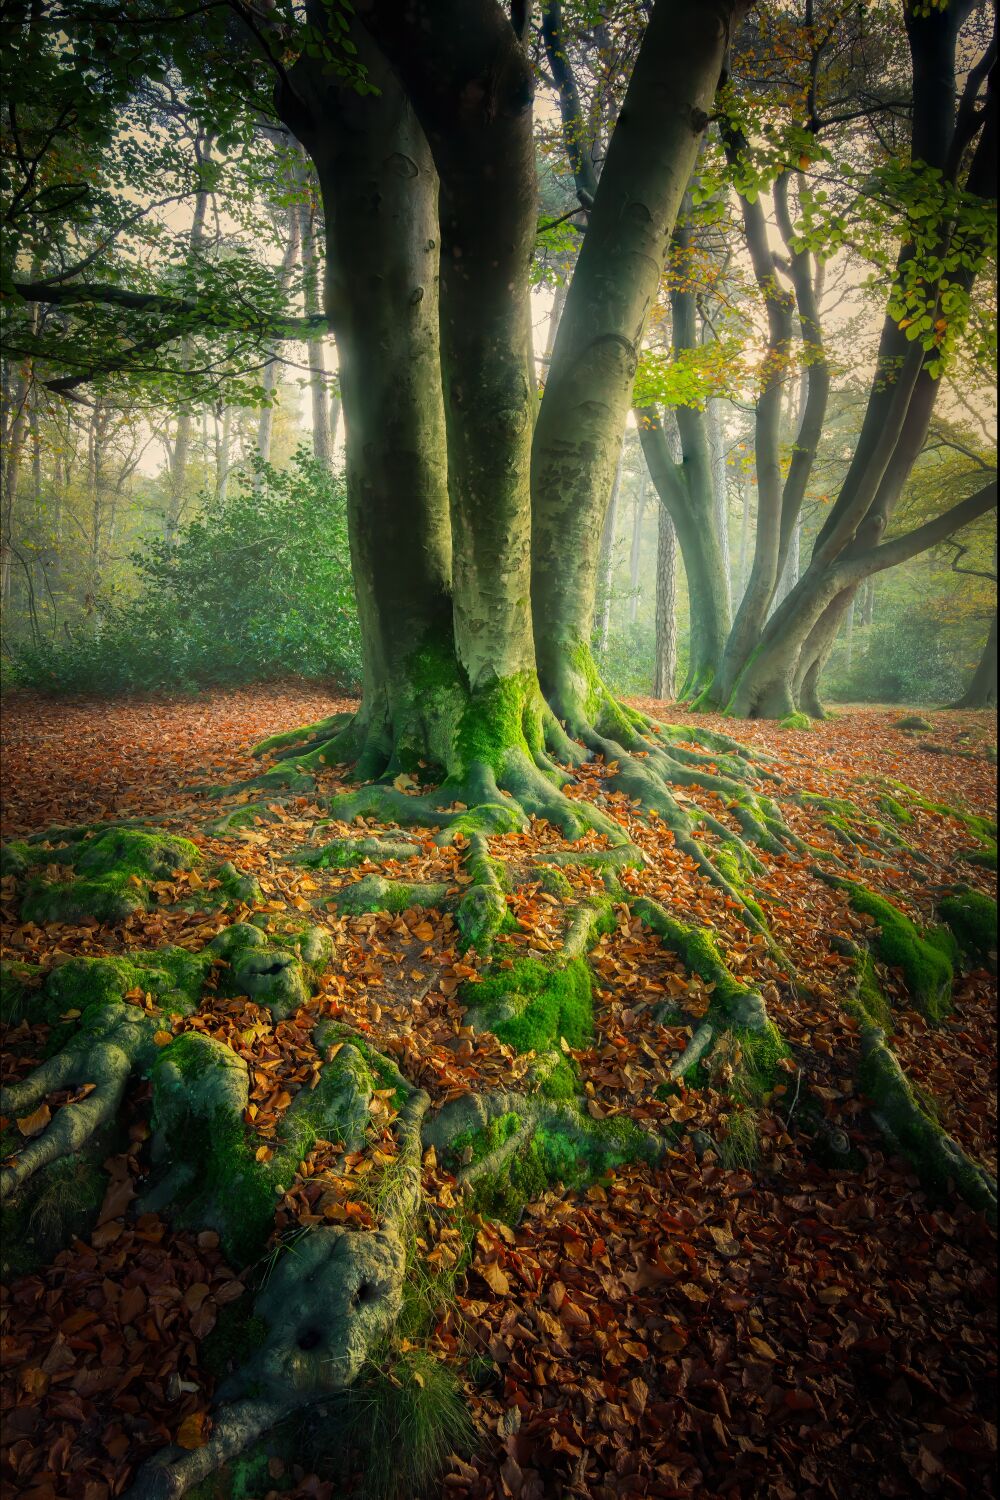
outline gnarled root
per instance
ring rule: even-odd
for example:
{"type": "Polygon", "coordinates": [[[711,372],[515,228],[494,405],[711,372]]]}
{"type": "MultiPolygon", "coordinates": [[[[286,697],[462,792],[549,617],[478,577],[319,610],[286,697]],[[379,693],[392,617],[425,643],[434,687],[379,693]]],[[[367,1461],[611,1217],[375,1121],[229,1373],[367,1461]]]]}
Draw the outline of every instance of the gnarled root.
{"type": "MultiPolygon", "coordinates": [[[[176,1500],[195,1484],[235,1456],[289,1414],[353,1383],[372,1350],[386,1339],[400,1311],[406,1263],[405,1231],[420,1207],[421,1125],[429,1100],[424,1092],[411,1087],[388,1059],[379,1057],[380,1072],[406,1094],[396,1122],[397,1150],[378,1228],[367,1233],[325,1226],[308,1230],[282,1255],[257,1298],[253,1312],[267,1324],[268,1334],[262,1348],[219,1389],[211,1437],[206,1445],[192,1453],[170,1448],[144,1464],[128,1494],[129,1500],[176,1500]]],[[[356,1050],[340,1028],[321,1022],[313,1038],[324,1050],[334,1036],[340,1041],[337,1058],[348,1098],[343,1089],[325,1105],[343,1122],[345,1135],[353,1136],[350,1121],[362,1124],[357,1105],[368,1106],[352,1057],[356,1050]]],[[[293,1143],[297,1134],[286,1116],[286,1138],[293,1143]]],[[[229,1106],[238,1104],[239,1084],[229,1106]]],[[[219,1106],[218,1087],[212,1101],[219,1106]]]]}
{"type": "Polygon", "coordinates": [[[952,1190],[973,1208],[984,1213],[992,1226],[997,1225],[997,1183],[995,1178],[965,1153],[959,1145],[925,1109],[879,1026],[867,1025],[862,1030],[859,1081],[874,1105],[872,1116],[890,1145],[906,1156],[925,1185],[938,1192],[952,1190]]]}
{"type": "Polygon", "coordinates": [[[48,1094],[68,1086],[94,1086],[87,1096],[64,1106],[42,1133],[27,1141],[17,1156],[0,1170],[0,1200],[11,1196],[40,1169],[59,1159],[79,1153],[100,1128],[115,1118],[130,1076],[155,1052],[155,1023],[134,1006],[113,1003],[90,1014],[85,1029],[63,1051],[47,1061],[25,1079],[0,1090],[0,1112],[18,1118],[38,1107],[48,1094]]]}

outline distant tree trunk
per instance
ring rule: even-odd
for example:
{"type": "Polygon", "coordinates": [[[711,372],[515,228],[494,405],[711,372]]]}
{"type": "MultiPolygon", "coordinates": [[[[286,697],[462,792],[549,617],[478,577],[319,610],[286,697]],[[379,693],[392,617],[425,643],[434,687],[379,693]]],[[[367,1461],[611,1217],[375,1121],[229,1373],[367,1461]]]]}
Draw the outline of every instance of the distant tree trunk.
{"type": "MultiPolygon", "coordinates": [[[[660,503],[666,506],[674,524],[687,578],[691,607],[689,663],[679,697],[695,699],[711,685],[719,664],[730,624],[723,559],[712,492],[709,446],[702,413],[679,406],[667,424],[651,406],[636,411],[643,451],[660,503]]],[[[675,298],[675,315],[680,309],[681,299],[675,298]]],[[[675,316],[675,339],[679,319],[675,316]]]]}
{"type": "Polygon", "coordinates": [[[723,402],[711,399],[708,404],[708,429],[711,460],[713,493],[715,505],[714,516],[722,557],[728,614],[732,615],[732,592],[728,518],[727,470],[722,419],[723,402]]]}
{"type": "Polygon", "coordinates": [[[865,580],[862,590],[862,606],[861,623],[863,627],[869,627],[874,623],[876,578],[872,576],[865,580]]]}
{"type": "Polygon", "coordinates": [[[546,333],[546,342],[541,361],[543,382],[548,372],[555,340],[566,299],[568,287],[568,280],[556,285],[546,333]]]}
{"type": "Polygon", "coordinates": [[[677,533],[665,505],[660,504],[657,514],[658,529],[656,587],[656,634],[653,697],[671,702],[675,697],[677,661],[676,582],[677,533]]]}
{"type": "MultiPolygon", "coordinates": [[[[269,463],[273,430],[274,401],[279,379],[278,345],[272,345],[264,371],[262,383],[265,395],[265,403],[261,408],[257,433],[257,453],[262,462],[269,463]]],[[[288,230],[285,249],[279,274],[279,283],[283,291],[288,287],[298,254],[299,246],[299,217],[297,211],[289,210],[287,217],[288,230]]],[[[255,489],[260,487],[259,477],[255,482],[255,489]]]]}
{"type": "MultiPolygon", "coordinates": [[[[169,462],[167,508],[165,520],[165,538],[168,544],[173,544],[182,516],[187,465],[190,453],[193,413],[189,407],[182,407],[178,415],[173,448],[169,462]]],[[[210,192],[203,188],[196,192],[188,255],[190,263],[195,260],[202,248],[205,236],[205,223],[210,192]]],[[[209,157],[212,138],[203,139],[200,135],[195,142],[195,157],[199,166],[209,157]]],[[[189,336],[181,341],[181,368],[187,368],[194,356],[194,342],[189,336]]]]}
{"type": "Polygon", "coordinates": [[[745,592],[749,574],[749,540],[751,507],[750,500],[750,488],[746,475],[741,472],[738,481],[741,504],[741,520],[739,561],[740,599],[745,592]]]}
{"type": "Polygon", "coordinates": [[[607,651],[609,637],[615,542],[620,499],[620,488],[622,468],[622,454],[620,454],[602,532],[599,557],[598,592],[599,608],[598,633],[598,649],[601,655],[607,651]]]}
{"type": "Polygon", "coordinates": [[[630,589],[629,620],[630,624],[635,624],[638,618],[639,600],[639,572],[641,557],[641,534],[645,507],[648,482],[648,471],[643,467],[633,515],[633,527],[630,554],[630,589]]]}
{"type": "MultiPolygon", "coordinates": [[[[302,165],[300,176],[302,199],[299,206],[299,228],[302,255],[304,308],[307,318],[321,315],[320,270],[317,236],[317,205],[313,190],[313,177],[304,149],[300,146],[302,165]]],[[[312,415],[314,457],[329,468],[332,461],[333,445],[328,397],[324,340],[315,337],[307,345],[312,415]]]]}
{"type": "Polygon", "coordinates": [[[223,501],[226,497],[230,470],[230,461],[232,418],[232,408],[225,406],[222,413],[221,433],[217,422],[216,467],[216,498],[223,501]]]}
{"type": "Polygon", "coordinates": [[[110,415],[102,399],[98,398],[95,402],[88,434],[87,479],[90,507],[90,531],[87,587],[84,599],[84,613],[94,619],[95,628],[99,631],[100,619],[96,612],[99,593],[102,584],[105,553],[103,534],[105,489],[104,471],[105,443],[110,415]]]}
{"type": "Polygon", "coordinates": [[[338,392],[331,396],[330,403],[330,427],[331,453],[335,450],[342,412],[342,399],[338,392]]]}
{"type": "Polygon", "coordinates": [[[957,709],[966,708],[995,708],[997,704],[997,659],[998,637],[997,612],[995,608],[993,615],[984,651],[968,688],[964,695],[952,706],[957,709]]]}
{"type": "Polygon", "coordinates": [[[771,613],[784,600],[798,581],[801,550],[801,523],[798,521],[792,533],[787,554],[771,608],[771,613]]]}
{"type": "Polygon", "coordinates": [[[28,382],[18,374],[10,382],[5,393],[5,426],[3,452],[0,456],[0,501],[2,508],[0,519],[0,597],[5,606],[8,602],[10,594],[14,539],[14,510],[25,437],[28,425],[28,382]]]}

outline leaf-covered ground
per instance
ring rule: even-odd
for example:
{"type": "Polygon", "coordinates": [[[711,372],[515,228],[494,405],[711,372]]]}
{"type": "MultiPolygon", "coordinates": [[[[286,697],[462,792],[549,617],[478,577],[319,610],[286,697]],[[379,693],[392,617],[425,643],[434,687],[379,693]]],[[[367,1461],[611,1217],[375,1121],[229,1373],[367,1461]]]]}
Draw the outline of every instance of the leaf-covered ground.
{"type": "MultiPolygon", "coordinates": [[[[431,1353],[459,1369],[480,1442],[465,1459],[456,1457],[435,1493],[456,1497],[838,1497],[994,1494],[994,1235],[968,1207],[931,1202],[907,1163],[887,1153],[858,1090],[857,1024],[842,1006],[852,967],[833,940],[864,935],[872,923],[815,874],[811,856],[770,856],[755,889],[774,937],[799,970],[796,985],[661,827],[645,822],[591,765],[570,795],[602,800],[651,860],[621,878],[683,919],[715,928],[733,973],[758,985],[793,1052],[761,1115],[760,1155],[750,1170],[684,1144],[659,1167],[625,1166],[579,1193],[546,1192],[514,1227],[482,1219],[457,1298],[431,1335],[431,1353]],[[853,1171],[822,1167],[796,1128],[801,1074],[858,1153],[853,1171]]],[[[437,1104],[471,1089],[505,1085],[528,1065],[490,1034],[471,1035],[457,994],[481,961],[459,952],[453,919],[432,909],[344,918],[331,905],[337,888],[366,871],[310,870],[285,858],[312,840],[320,811],[303,796],[221,839],[207,836],[203,824],[255,792],[208,804],[192,787],[252,775],[249,744],[342,707],[314,690],[260,688],[190,702],[62,705],[16,698],[6,709],[4,839],[60,825],[135,816],[191,837],[216,861],[229,859],[260,882],[263,913],[306,912],[332,930],[336,952],[315,999],[283,1023],[247,999],[209,995],[197,1014],[175,1024],[229,1041],[253,1069],[249,1114],[264,1143],[315,1064],[306,1040],[317,1015],[337,1016],[368,1033],[437,1104]]],[[[163,1218],[130,1208],[148,1172],[146,1084],[128,1094],[129,1128],[96,1223],[44,1270],[8,1279],[2,1307],[5,1478],[29,1500],[99,1500],[124,1492],[138,1463],[165,1442],[195,1448],[210,1428],[217,1330],[259,1269],[226,1266],[215,1233],[176,1233],[163,1218]]],[[[707,988],[621,907],[617,926],[590,955],[598,980],[594,1042],[576,1052],[591,1115],[698,1126],[723,1144],[733,1128],[723,1054],[713,1054],[707,1086],[657,1098],[668,1068],[689,1042],[692,1027],[656,1025],[652,1007],[677,997],[692,1025],[709,1004],[707,988]]],[[[777,756],[788,787],[847,800],[879,822],[887,780],[904,782],[929,801],[994,815],[993,721],[984,714],[931,714],[929,730],[896,729],[904,711],[857,709],[805,732],[697,717],[777,756]]],[[[911,1008],[898,973],[881,973],[896,1006],[895,1050],[961,1147],[996,1172],[996,982],[981,968],[957,981],[952,1015],[934,1028],[911,1008]]],[[[68,958],[175,944],[196,950],[244,911],[199,908],[199,873],[159,882],[155,906],[110,926],[18,924],[11,880],[4,881],[4,957],[54,967],[68,958]]],[[[321,1144],[302,1164],[277,1210],[276,1238],[313,1223],[371,1223],[365,1179],[393,1148],[391,1099],[376,1100],[367,1146],[333,1177],[321,1144]]],[[[919,920],[931,919],[934,888],[960,879],[993,893],[993,873],[962,861],[970,830],[948,814],[910,803],[902,833],[929,863],[899,854],[875,883],[919,920]]],[[[562,902],[535,883],[516,886],[510,899],[518,929],[500,939],[511,959],[559,947],[562,902]]],[[[429,1152],[424,1163],[426,1261],[445,1268],[458,1256],[455,1181],[429,1152]]],[[[324,1475],[276,1457],[255,1494],[331,1497],[342,1490],[324,1475]]],[[[4,1073],[20,1078],[46,1053],[53,1028],[21,1020],[4,1035],[4,1073]]],[[[515,872],[563,839],[546,824],[489,841],[515,872]]],[[[462,885],[461,844],[440,848],[428,840],[402,874],[462,885]]],[[[787,823],[812,845],[845,851],[819,810],[782,799],[787,823]]],[[[0,1120],[9,1151],[45,1122],[0,1120]]],[[[722,800],[696,787],[680,794],[731,820],[722,800]]],[[[565,871],[579,891],[598,884],[586,866],[565,871]]],[[[324,793],[341,784],[332,770],[321,777],[324,793]]]]}

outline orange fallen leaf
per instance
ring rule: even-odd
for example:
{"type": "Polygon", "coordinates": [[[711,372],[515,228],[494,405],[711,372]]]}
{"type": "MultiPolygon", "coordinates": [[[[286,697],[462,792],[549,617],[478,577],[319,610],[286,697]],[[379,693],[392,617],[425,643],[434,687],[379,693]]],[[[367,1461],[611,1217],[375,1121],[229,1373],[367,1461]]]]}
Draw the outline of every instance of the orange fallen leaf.
{"type": "Polygon", "coordinates": [[[22,1135],[26,1137],[32,1137],[40,1133],[50,1122],[52,1117],[50,1108],[47,1103],[43,1103],[34,1111],[23,1117],[18,1117],[16,1122],[22,1135]]]}
{"type": "Polygon", "coordinates": [[[204,1446],[207,1442],[206,1426],[207,1422],[207,1412],[196,1412],[191,1414],[181,1422],[176,1435],[176,1441],[179,1446],[189,1451],[195,1450],[204,1446]]]}

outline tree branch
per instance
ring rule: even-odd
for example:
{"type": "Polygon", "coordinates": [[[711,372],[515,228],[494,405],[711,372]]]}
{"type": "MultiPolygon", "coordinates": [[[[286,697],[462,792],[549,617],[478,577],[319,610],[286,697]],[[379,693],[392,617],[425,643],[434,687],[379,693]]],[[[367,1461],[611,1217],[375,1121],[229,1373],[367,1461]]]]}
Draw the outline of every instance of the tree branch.
{"type": "Polygon", "coordinates": [[[199,327],[215,330],[255,333],[270,340],[291,340],[306,341],[324,336],[328,331],[327,318],[317,315],[306,317],[281,317],[275,320],[254,318],[246,308],[224,309],[208,307],[193,300],[149,292],[137,292],[101,283],[78,283],[65,285],[42,282],[14,282],[14,290],[27,302],[66,306],[96,304],[118,306],[132,311],[155,314],[173,319],[190,319],[199,327]]]}

